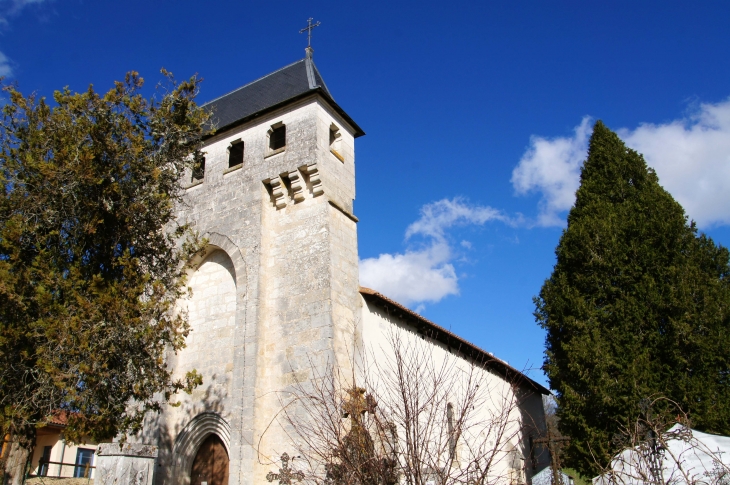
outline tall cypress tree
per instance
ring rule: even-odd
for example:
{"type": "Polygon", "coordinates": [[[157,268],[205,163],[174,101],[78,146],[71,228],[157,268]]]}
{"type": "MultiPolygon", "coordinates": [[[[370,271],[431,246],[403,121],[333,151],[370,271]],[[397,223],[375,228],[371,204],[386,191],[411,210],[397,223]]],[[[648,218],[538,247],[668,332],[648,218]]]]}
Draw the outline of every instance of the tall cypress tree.
{"type": "Polygon", "coordinates": [[[728,250],[697,231],[693,222],[689,224],[682,207],[659,184],[658,177],[637,152],[627,148],[618,136],[598,121],[594,128],[587,158],[581,172],[581,184],[556,251],[557,263],[536,300],[536,320],[547,332],[544,368],[558,399],[561,431],[572,438],[566,450],[567,463],[589,476],[598,472],[598,463],[606,464],[615,451],[612,438],[622,425],[629,425],[639,416],[641,399],[665,395],[680,405],[697,429],[730,435],[730,271],[728,250]]]}

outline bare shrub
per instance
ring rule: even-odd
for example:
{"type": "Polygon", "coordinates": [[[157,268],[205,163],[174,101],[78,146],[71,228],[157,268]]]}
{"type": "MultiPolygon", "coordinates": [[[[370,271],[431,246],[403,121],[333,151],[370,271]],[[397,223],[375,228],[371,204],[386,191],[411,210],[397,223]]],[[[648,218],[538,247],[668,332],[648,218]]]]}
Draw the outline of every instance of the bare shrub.
{"type": "Polygon", "coordinates": [[[432,485],[525,483],[523,443],[524,416],[519,409],[520,399],[515,385],[492,373],[483,362],[473,362],[459,356],[457,351],[439,353],[443,358],[435,356],[433,343],[417,338],[407,338],[394,331],[389,334],[385,347],[366,350],[350,362],[350,370],[328,365],[323,372],[313,365],[311,379],[295,384],[291,393],[282,396],[282,409],[277,419],[297,450],[298,471],[304,471],[304,481],[313,484],[342,485],[432,485]]]}
{"type": "Polygon", "coordinates": [[[730,445],[730,438],[710,435],[692,430],[690,421],[685,413],[676,402],[662,397],[642,401],[642,416],[629,426],[621,428],[614,438],[614,443],[622,446],[622,451],[614,457],[602,475],[593,480],[595,485],[637,485],[641,484],[668,485],[730,485],[730,459],[718,445],[718,441],[726,441],[725,446],[730,445]]]}

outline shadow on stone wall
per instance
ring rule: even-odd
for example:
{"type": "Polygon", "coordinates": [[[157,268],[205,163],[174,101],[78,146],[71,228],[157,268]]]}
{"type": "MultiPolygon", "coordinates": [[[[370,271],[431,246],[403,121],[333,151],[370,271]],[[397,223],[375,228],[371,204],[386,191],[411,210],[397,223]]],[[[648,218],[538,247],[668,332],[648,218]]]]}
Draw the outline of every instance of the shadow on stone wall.
{"type": "Polygon", "coordinates": [[[521,454],[525,459],[524,466],[526,477],[529,483],[533,475],[548,466],[550,462],[550,456],[547,447],[543,444],[539,444],[539,440],[547,437],[547,429],[542,394],[534,390],[525,388],[520,386],[515,390],[523,428],[523,440],[519,443],[521,454]]]}
{"type": "Polygon", "coordinates": [[[229,376],[219,381],[218,374],[213,374],[210,378],[211,385],[205,385],[206,376],[203,376],[204,384],[200,386],[189,396],[184,394],[178,395],[182,404],[178,409],[168,405],[161,413],[147,416],[143,430],[134,440],[137,441],[158,446],[159,450],[155,474],[155,484],[172,483],[168,481],[173,477],[174,458],[173,453],[175,441],[186,426],[196,417],[205,413],[212,413],[220,416],[228,422],[224,401],[228,398],[229,376]]]}

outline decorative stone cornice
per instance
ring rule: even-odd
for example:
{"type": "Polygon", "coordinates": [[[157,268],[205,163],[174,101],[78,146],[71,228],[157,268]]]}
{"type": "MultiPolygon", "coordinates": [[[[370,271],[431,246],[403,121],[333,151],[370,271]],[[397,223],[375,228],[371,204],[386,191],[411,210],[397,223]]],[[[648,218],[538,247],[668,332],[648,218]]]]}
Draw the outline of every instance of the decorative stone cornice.
{"type": "Polygon", "coordinates": [[[279,175],[262,180],[271,196],[271,201],[277,209],[281,209],[287,206],[289,199],[294,203],[302,202],[306,197],[306,189],[308,188],[313,198],[324,194],[324,190],[316,162],[308,165],[302,165],[298,169],[283,173],[279,175]],[[289,192],[289,197],[287,197],[287,187],[289,192]]]}
{"type": "Polygon", "coordinates": [[[358,223],[359,219],[354,215],[349,212],[332,200],[328,200],[329,204],[333,207],[338,210],[351,220],[356,223],[358,223]]]}

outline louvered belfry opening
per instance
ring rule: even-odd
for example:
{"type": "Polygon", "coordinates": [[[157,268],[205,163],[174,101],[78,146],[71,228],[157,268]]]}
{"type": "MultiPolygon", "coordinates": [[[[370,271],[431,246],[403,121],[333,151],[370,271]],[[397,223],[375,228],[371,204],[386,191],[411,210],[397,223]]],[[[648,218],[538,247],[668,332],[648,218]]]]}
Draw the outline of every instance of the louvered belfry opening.
{"type": "Polygon", "coordinates": [[[205,158],[200,156],[200,159],[196,161],[193,167],[192,172],[191,182],[196,183],[194,182],[199,182],[203,180],[205,175],[205,158]]]}
{"type": "Polygon", "coordinates": [[[270,147],[269,147],[271,151],[277,150],[285,147],[286,143],[286,127],[284,124],[272,129],[270,136],[270,147]]]}
{"type": "Polygon", "coordinates": [[[220,438],[216,434],[211,434],[200,446],[193,462],[191,470],[191,485],[228,485],[229,471],[229,458],[225,447],[220,438]]]}
{"type": "Polygon", "coordinates": [[[244,143],[239,140],[231,144],[229,148],[229,160],[228,164],[229,168],[230,168],[243,164],[244,147],[244,143]]]}

